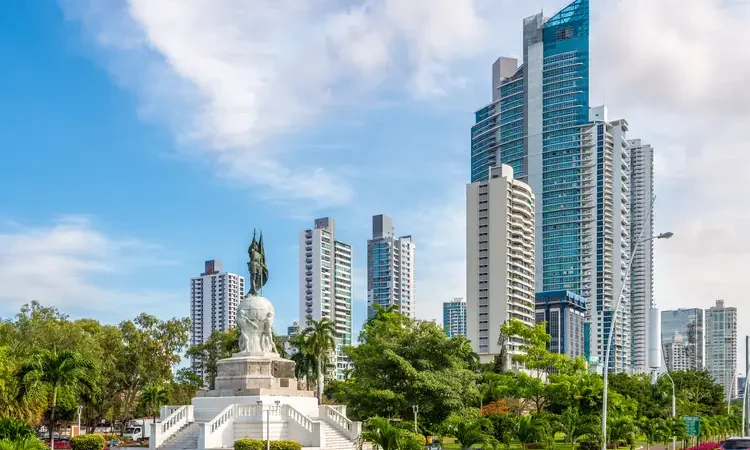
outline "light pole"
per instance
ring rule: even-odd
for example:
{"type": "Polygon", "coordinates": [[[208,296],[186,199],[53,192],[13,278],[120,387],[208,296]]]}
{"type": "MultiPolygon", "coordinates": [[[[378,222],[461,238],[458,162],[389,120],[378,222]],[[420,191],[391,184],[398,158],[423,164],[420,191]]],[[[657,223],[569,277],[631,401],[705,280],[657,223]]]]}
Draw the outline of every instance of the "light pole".
{"type": "MultiPolygon", "coordinates": [[[[662,374],[657,376],[656,379],[660,378],[662,375],[666,375],[669,379],[671,383],[672,387],[672,419],[676,418],[676,390],[675,383],[671,375],[668,370],[662,374]]],[[[676,438],[673,432],[672,441],[672,450],[676,450],[676,438]]]]}
{"type": "Polygon", "coordinates": [[[417,434],[418,434],[418,427],[417,423],[418,417],[418,412],[419,408],[418,405],[412,405],[412,409],[414,414],[414,433],[417,434]]]}
{"type": "Polygon", "coordinates": [[[81,414],[83,407],[84,406],[79,405],[77,409],[78,417],[78,429],[77,431],[78,435],[81,435],[80,426],[81,428],[81,414]]]}
{"type": "MultiPolygon", "coordinates": [[[[607,402],[609,361],[611,348],[617,314],[624,290],[627,283],[631,267],[641,243],[650,241],[656,239],[668,239],[673,236],[673,232],[667,232],[647,238],[643,239],[642,236],[646,226],[642,227],[630,257],[626,270],[625,276],[619,293],[612,312],[612,317],[608,334],[608,338],[605,344],[605,352],[603,372],[603,388],[602,425],[602,450],[607,450],[607,402]]],[[[653,201],[649,212],[645,219],[647,222],[653,210],[653,201]]],[[[604,316],[604,308],[601,315],[604,316]]],[[[604,326],[602,319],[602,327],[604,326]]]]}
{"type": "MultiPolygon", "coordinates": [[[[265,410],[266,414],[266,450],[270,450],[270,406],[265,410]]],[[[259,407],[261,415],[261,427],[263,420],[263,405],[262,401],[258,400],[257,403],[259,407]]],[[[280,401],[276,401],[277,407],[280,401]]]]}

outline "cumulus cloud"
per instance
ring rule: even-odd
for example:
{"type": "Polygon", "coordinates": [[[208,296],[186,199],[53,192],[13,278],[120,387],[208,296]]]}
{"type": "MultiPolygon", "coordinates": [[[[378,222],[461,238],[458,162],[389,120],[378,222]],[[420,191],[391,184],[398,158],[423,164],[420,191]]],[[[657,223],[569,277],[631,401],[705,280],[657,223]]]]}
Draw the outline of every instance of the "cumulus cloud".
{"type": "Polygon", "coordinates": [[[124,281],[120,278],[130,274],[138,268],[150,268],[162,266],[170,262],[159,258],[158,247],[130,238],[113,238],[96,229],[89,218],[78,216],[66,216],[58,219],[50,226],[30,227],[8,221],[0,227],[0,300],[2,315],[6,316],[15,313],[22,304],[37,300],[43,304],[63,308],[68,312],[93,314],[103,319],[111,318],[115,321],[121,320],[123,308],[129,312],[156,311],[156,306],[180,299],[174,293],[146,290],[133,286],[124,289],[113,287],[112,281],[124,281]]]}

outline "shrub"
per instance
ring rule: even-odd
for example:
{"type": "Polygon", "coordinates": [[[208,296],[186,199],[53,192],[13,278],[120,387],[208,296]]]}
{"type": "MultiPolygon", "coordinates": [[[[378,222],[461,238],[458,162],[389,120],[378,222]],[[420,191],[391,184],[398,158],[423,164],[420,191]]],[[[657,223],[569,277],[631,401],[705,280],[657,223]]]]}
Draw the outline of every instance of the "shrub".
{"type": "Polygon", "coordinates": [[[42,441],[35,437],[26,437],[21,439],[13,441],[5,439],[0,440],[0,450],[46,450],[47,447],[42,441]]]}
{"type": "Polygon", "coordinates": [[[100,435],[92,434],[83,435],[74,437],[70,440],[70,444],[73,450],[103,450],[105,443],[104,437],[100,435]]]}
{"type": "Polygon", "coordinates": [[[281,440],[279,441],[271,441],[270,446],[271,450],[300,450],[303,448],[299,442],[287,440],[281,440]]]}
{"type": "MultiPolygon", "coordinates": [[[[235,441],[234,448],[236,450],[265,450],[266,443],[262,440],[257,440],[246,438],[244,438],[239,440],[235,441]]],[[[301,450],[302,446],[299,442],[286,440],[279,441],[270,441],[270,450],[301,450]]]]}
{"type": "Polygon", "coordinates": [[[264,442],[259,440],[255,440],[247,438],[243,438],[236,441],[235,440],[234,447],[235,450],[264,450],[265,446],[264,442]]]}
{"type": "Polygon", "coordinates": [[[26,438],[35,437],[36,434],[33,428],[24,421],[15,419],[0,419],[0,440],[5,439],[12,441],[17,441],[26,438]]]}

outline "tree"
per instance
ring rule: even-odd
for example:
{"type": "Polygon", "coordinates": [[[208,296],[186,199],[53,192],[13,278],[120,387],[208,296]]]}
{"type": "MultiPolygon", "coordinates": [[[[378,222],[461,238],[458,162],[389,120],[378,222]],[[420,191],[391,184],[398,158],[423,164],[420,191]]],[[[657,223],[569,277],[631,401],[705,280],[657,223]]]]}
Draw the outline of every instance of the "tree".
{"type": "Polygon", "coordinates": [[[239,352],[239,331],[236,327],[226,331],[213,331],[206,342],[190,347],[186,353],[186,357],[195,359],[197,365],[201,366],[209,389],[213,390],[215,387],[215,379],[218,374],[217,362],[222,359],[231,357],[233,353],[239,352]]]}
{"type": "Polygon", "coordinates": [[[153,416],[153,423],[156,423],[156,416],[159,415],[159,411],[161,406],[169,402],[169,393],[166,387],[160,384],[150,384],[145,387],[141,393],[139,400],[147,412],[153,416]]]}
{"type": "Polygon", "coordinates": [[[376,416],[367,420],[364,425],[364,429],[360,437],[360,441],[366,441],[371,442],[372,446],[377,450],[422,450],[423,444],[419,438],[419,436],[403,427],[394,424],[387,419],[376,416]]]}
{"type": "Polygon", "coordinates": [[[96,376],[95,367],[91,362],[84,359],[79,353],[69,350],[58,352],[42,349],[20,367],[19,374],[22,386],[21,395],[25,396],[38,390],[44,390],[48,392],[50,400],[49,402],[51,410],[49,422],[50,448],[54,449],[55,414],[58,398],[62,391],[69,389],[75,391],[83,387],[94,390],[95,386],[94,381],[96,376]]]}
{"type": "Polygon", "coordinates": [[[491,421],[484,417],[467,417],[459,415],[452,415],[442,424],[443,434],[454,437],[461,446],[461,450],[469,450],[475,445],[491,445],[494,439],[492,434],[493,430],[491,421]]]}
{"type": "Polygon", "coordinates": [[[375,316],[366,323],[359,337],[359,346],[344,348],[353,365],[351,377],[337,384],[334,400],[348,405],[348,412],[354,420],[363,420],[375,416],[385,416],[397,418],[412,418],[412,405],[419,405],[419,421],[425,430],[432,432],[453,412],[459,412],[468,406],[475,407],[479,405],[479,394],[476,383],[477,375],[473,368],[475,363],[469,342],[462,336],[448,338],[442,330],[433,323],[418,323],[394,311],[379,309],[375,316]]]}
{"type": "Polygon", "coordinates": [[[320,321],[308,320],[307,328],[301,332],[302,339],[310,354],[315,356],[317,362],[316,367],[318,399],[320,405],[322,404],[325,369],[328,365],[328,355],[332,352],[336,350],[336,346],[334,337],[336,332],[334,322],[327,318],[322,318],[320,321]]]}
{"type": "Polygon", "coordinates": [[[607,430],[609,434],[608,438],[608,442],[614,444],[616,450],[618,448],[620,443],[624,442],[629,445],[634,444],[637,429],[631,416],[616,416],[608,418],[607,430]]]}
{"type": "Polygon", "coordinates": [[[646,443],[646,449],[650,450],[650,446],[657,442],[663,442],[666,434],[665,430],[667,429],[664,420],[659,418],[650,418],[642,415],[637,422],[637,427],[641,434],[645,437],[646,443]]]}
{"type": "Polygon", "coordinates": [[[596,427],[596,421],[595,417],[588,415],[582,415],[577,408],[570,406],[564,410],[562,414],[558,416],[555,422],[557,430],[565,434],[566,442],[571,443],[574,449],[579,438],[591,434],[592,428],[596,427]]]}
{"type": "Polygon", "coordinates": [[[518,422],[516,428],[516,438],[521,443],[524,450],[528,448],[528,445],[543,440],[543,435],[545,432],[544,427],[548,425],[538,416],[527,414],[518,418],[518,422]]]}

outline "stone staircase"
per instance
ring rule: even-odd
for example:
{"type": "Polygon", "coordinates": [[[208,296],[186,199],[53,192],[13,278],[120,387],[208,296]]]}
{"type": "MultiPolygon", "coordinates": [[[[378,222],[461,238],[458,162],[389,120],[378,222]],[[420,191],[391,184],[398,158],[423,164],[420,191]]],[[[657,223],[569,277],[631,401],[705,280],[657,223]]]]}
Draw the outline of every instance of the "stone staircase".
{"type": "Polygon", "coordinates": [[[198,422],[193,422],[179,430],[173,437],[169,439],[160,446],[159,449],[168,450],[198,450],[198,439],[200,431],[198,422]]]}
{"type": "Polygon", "coordinates": [[[325,437],[325,450],[354,450],[357,443],[353,442],[342,433],[327,423],[321,420],[321,427],[325,437]]]}

